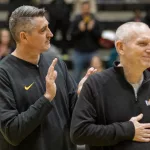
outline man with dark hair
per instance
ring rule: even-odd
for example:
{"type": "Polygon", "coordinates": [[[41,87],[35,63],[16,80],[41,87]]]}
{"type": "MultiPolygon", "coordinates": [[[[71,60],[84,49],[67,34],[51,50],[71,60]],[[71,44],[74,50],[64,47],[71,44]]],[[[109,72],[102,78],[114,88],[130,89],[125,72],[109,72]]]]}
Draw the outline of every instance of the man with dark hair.
{"type": "MultiPolygon", "coordinates": [[[[50,52],[44,52],[50,48],[50,41],[53,35],[48,27],[48,22],[45,17],[45,10],[30,6],[21,6],[12,12],[9,22],[9,27],[13,37],[16,42],[16,49],[12,54],[4,58],[0,63],[0,150],[75,150],[76,146],[71,143],[69,136],[70,121],[71,119],[73,109],[77,99],[76,84],[69,74],[65,65],[61,60],[50,55],[50,52]]],[[[95,71],[91,68],[83,80],[85,80],[89,74],[95,71]]]]}
{"type": "Polygon", "coordinates": [[[146,69],[150,67],[150,31],[149,27],[145,24],[141,22],[127,22],[119,27],[116,32],[116,42],[115,40],[116,49],[120,58],[120,62],[116,62],[114,66],[100,73],[97,73],[88,78],[83,87],[73,112],[71,127],[71,137],[74,143],[79,144],[87,144],[88,150],[150,150],[150,82],[150,72],[146,69]]]}

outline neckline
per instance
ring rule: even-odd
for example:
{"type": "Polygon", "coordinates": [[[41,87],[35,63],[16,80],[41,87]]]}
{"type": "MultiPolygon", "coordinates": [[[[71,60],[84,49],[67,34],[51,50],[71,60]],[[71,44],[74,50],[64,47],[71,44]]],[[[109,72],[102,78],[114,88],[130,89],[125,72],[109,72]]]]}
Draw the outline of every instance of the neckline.
{"type": "Polygon", "coordinates": [[[42,54],[40,54],[39,62],[37,64],[33,64],[33,63],[27,61],[17,57],[11,54],[8,55],[8,56],[15,61],[23,64],[29,66],[35,66],[33,67],[37,66],[35,67],[39,66],[40,63],[42,58],[42,54]]]}

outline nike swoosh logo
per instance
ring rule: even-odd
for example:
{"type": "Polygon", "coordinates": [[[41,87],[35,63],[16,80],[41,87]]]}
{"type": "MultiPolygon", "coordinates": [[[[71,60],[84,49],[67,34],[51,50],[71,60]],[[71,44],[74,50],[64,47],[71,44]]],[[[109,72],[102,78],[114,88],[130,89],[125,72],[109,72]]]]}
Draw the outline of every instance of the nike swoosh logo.
{"type": "Polygon", "coordinates": [[[25,90],[29,90],[32,86],[34,83],[34,82],[28,86],[24,86],[25,90]]]}

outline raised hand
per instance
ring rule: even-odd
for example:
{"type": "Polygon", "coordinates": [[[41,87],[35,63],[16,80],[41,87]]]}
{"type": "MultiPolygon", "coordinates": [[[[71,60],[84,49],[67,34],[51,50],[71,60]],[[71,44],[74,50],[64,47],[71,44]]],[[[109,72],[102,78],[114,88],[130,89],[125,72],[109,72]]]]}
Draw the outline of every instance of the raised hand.
{"type": "Polygon", "coordinates": [[[97,69],[95,69],[92,67],[88,69],[86,74],[81,80],[78,85],[78,87],[77,92],[79,96],[81,90],[84,83],[87,79],[89,76],[97,71],[97,69]]]}
{"type": "Polygon", "coordinates": [[[48,100],[52,101],[56,94],[56,86],[55,81],[57,77],[57,73],[54,68],[55,68],[55,66],[57,62],[57,58],[55,58],[52,62],[48,70],[48,72],[46,76],[46,91],[44,95],[48,100]]]}

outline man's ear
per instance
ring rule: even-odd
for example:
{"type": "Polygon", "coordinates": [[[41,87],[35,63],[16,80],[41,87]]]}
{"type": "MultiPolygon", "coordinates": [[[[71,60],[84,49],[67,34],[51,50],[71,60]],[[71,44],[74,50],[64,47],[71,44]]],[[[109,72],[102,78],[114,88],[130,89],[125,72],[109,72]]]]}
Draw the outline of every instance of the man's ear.
{"type": "Polygon", "coordinates": [[[21,31],[23,32],[20,32],[20,41],[25,42],[27,40],[27,36],[25,32],[21,31]]]}
{"type": "Polygon", "coordinates": [[[119,40],[120,41],[116,41],[115,46],[116,44],[116,49],[119,55],[124,55],[124,47],[123,42],[119,40]]]}

